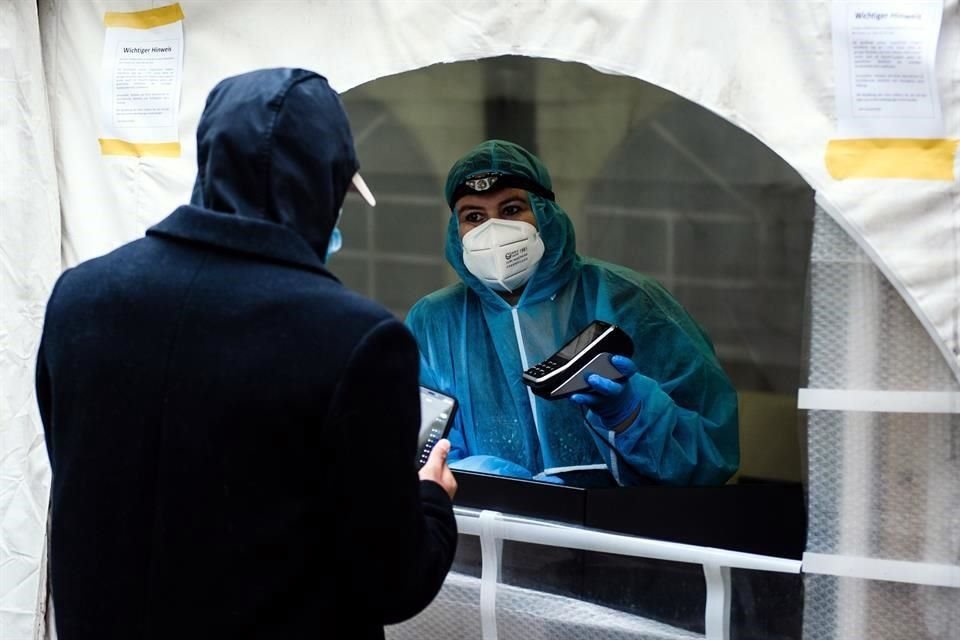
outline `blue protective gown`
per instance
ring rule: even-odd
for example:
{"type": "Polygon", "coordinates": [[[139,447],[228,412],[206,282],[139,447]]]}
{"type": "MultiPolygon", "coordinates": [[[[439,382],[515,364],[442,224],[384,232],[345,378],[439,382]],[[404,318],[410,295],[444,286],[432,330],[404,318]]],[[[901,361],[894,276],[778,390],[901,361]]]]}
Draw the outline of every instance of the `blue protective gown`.
{"type": "MultiPolygon", "coordinates": [[[[527,192],[545,247],[545,254],[514,308],[482,283],[464,267],[457,215],[448,224],[446,257],[463,281],[428,295],[416,303],[406,319],[421,349],[421,383],[457,397],[460,408],[449,438],[453,446],[449,458],[451,467],[556,482],[602,485],[601,476],[612,477],[622,486],[654,482],[676,485],[721,485],[736,471],[739,461],[737,395],[716,357],[708,336],[660,284],[627,268],[576,255],[574,229],[566,213],[554,202],[527,192]],[[636,420],[618,434],[604,427],[598,417],[567,399],[547,400],[534,396],[520,379],[524,369],[550,356],[596,318],[615,324],[632,337],[644,397],[636,420]]],[[[540,162],[516,156],[507,170],[522,171],[550,190],[550,179],[540,162]]],[[[504,169],[505,163],[492,162],[494,168],[504,169]]]]}

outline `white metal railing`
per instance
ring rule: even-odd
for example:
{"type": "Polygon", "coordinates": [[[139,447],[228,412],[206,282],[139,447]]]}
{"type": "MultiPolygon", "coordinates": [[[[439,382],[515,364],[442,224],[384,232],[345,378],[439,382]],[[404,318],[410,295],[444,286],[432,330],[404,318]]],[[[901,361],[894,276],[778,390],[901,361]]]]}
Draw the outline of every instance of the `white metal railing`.
{"type": "Polygon", "coordinates": [[[572,525],[506,514],[494,511],[454,507],[459,534],[479,536],[481,545],[481,571],[480,604],[482,636],[484,640],[496,640],[496,589],[500,579],[503,540],[701,565],[703,569],[706,587],[705,620],[705,637],[709,640],[729,640],[731,591],[730,572],[731,568],[799,574],[802,561],[618,534],[572,525]]]}
{"type": "Polygon", "coordinates": [[[850,411],[882,413],[960,414],[960,393],[951,391],[881,390],[802,388],[798,392],[798,409],[813,410],[850,411]]]}

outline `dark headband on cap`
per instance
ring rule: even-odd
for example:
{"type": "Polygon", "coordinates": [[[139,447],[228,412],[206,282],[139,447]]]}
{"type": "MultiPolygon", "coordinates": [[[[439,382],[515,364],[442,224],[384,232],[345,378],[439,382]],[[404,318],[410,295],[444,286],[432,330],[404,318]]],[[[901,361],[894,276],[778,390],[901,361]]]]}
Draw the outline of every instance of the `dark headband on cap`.
{"type": "Polygon", "coordinates": [[[470,195],[491,193],[501,189],[514,187],[523,189],[551,201],[555,201],[555,194],[534,181],[526,177],[503,173],[498,171],[490,171],[471,175],[462,182],[454,191],[449,204],[452,209],[457,201],[464,196],[470,195]]]}

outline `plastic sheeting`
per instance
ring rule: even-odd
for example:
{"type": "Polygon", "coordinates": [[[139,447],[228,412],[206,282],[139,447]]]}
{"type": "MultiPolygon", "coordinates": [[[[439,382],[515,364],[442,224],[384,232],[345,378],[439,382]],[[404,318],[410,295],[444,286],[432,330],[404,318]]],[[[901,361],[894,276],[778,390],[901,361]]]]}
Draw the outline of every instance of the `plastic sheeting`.
{"type": "MultiPolygon", "coordinates": [[[[960,562],[960,414],[813,411],[808,416],[809,500],[808,553],[825,554],[827,564],[841,565],[851,559],[863,568],[870,560],[920,563],[900,566],[894,580],[922,580],[932,569],[949,577],[960,562]]],[[[820,209],[815,219],[811,266],[810,387],[854,390],[925,390],[956,391],[960,388],[913,314],[863,252],[836,223],[820,209]]],[[[956,638],[960,632],[960,589],[928,585],[806,574],[804,638],[816,639],[853,637],[939,639],[956,638]]]]}
{"type": "MultiPolygon", "coordinates": [[[[806,550],[813,552],[923,562],[952,564],[960,561],[960,415],[946,414],[810,411],[808,423],[809,459],[809,532],[806,550]]],[[[875,267],[837,224],[820,211],[815,219],[811,271],[810,388],[906,390],[914,389],[956,391],[960,389],[914,316],[875,267]]]]}
{"type": "MultiPolygon", "coordinates": [[[[672,640],[704,638],[704,636],[640,617],[562,596],[506,585],[498,585],[496,615],[497,619],[496,639],[501,640],[552,640],[558,638],[585,640],[672,640]]],[[[404,623],[388,627],[386,635],[389,640],[421,640],[425,638],[443,638],[447,640],[473,640],[481,637],[480,578],[451,572],[437,597],[420,615],[404,623]]]]}
{"type": "Polygon", "coordinates": [[[37,9],[33,3],[16,0],[0,0],[0,638],[31,638],[39,621],[37,614],[43,581],[42,573],[49,481],[47,458],[33,388],[33,365],[46,299],[60,268],[60,231],[57,188],[41,53],[37,9]]]}
{"type": "Polygon", "coordinates": [[[844,640],[853,638],[931,640],[955,640],[960,626],[960,589],[890,582],[872,581],[823,575],[806,575],[805,580],[805,612],[803,640],[844,640]]]}

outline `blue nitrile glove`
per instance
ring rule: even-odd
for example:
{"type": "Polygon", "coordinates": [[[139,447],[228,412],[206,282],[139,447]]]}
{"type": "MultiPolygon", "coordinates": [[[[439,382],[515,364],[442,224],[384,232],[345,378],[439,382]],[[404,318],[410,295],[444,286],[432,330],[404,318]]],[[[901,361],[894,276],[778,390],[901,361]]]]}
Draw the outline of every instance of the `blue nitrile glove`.
{"type": "Polygon", "coordinates": [[[643,396],[639,385],[632,384],[637,375],[637,367],[631,359],[620,355],[614,355],[611,359],[611,364],[627,378],[619,383],[597,374],[590,374],[586,380],[593,391],[589,393],[578,393],[571,396],[571,401],[590,408],[600,419],[604,426],[610,428],[615,427],[629,418],[635,413],[641,404],[643,396]]]}

